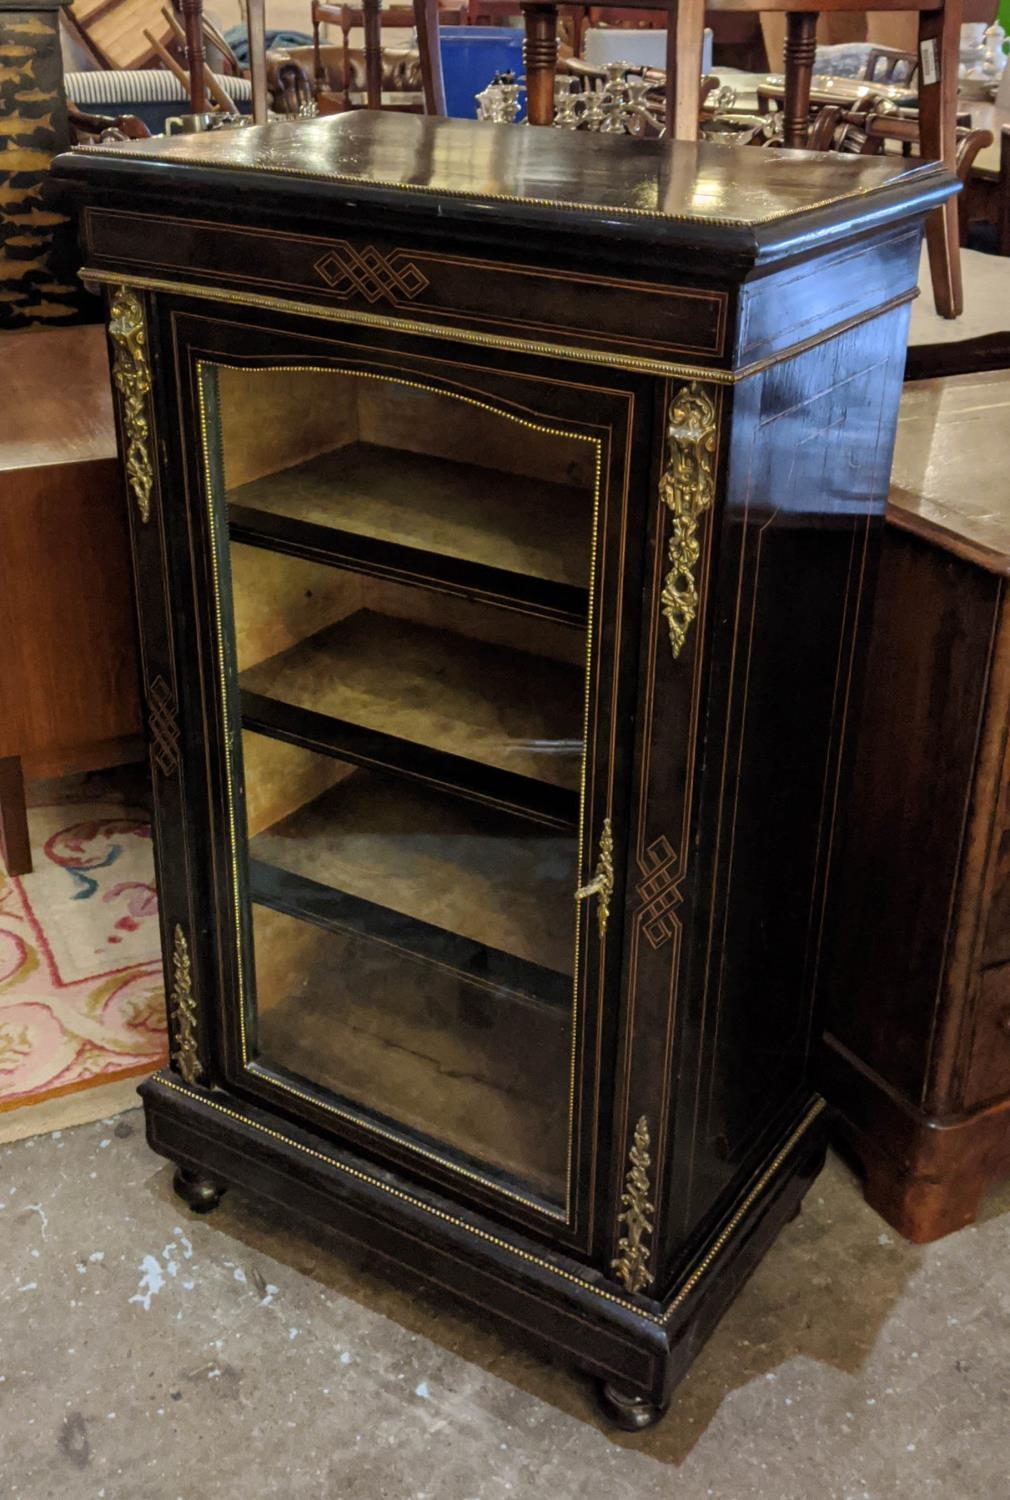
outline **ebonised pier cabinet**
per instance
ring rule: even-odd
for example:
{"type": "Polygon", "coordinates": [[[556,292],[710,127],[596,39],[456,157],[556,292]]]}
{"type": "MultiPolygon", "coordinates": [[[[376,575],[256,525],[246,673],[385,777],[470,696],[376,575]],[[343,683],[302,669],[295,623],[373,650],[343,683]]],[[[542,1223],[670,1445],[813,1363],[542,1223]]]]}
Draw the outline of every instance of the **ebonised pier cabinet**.
{"type": "Polygon", "coordinates": [[[173,1065],[143,1087],[150,1144],[177,1164],[179,1192],[203,1210],[229,1185],[316,1219],[485,1309],[599,1377],[612,1417],[637,1428],[661,1413],[700,1341],[801,1198],[824,1155],[824,1112],[807,1070],[828,853],[844,790],[844,734],[879,541],[923,219],[953,187],[939,166],[659,143],[364,112],[328,120],[77,151],[58,160],[56,178],[80,212],[87,280],[105,288],[137,578],[173,1065]]]}

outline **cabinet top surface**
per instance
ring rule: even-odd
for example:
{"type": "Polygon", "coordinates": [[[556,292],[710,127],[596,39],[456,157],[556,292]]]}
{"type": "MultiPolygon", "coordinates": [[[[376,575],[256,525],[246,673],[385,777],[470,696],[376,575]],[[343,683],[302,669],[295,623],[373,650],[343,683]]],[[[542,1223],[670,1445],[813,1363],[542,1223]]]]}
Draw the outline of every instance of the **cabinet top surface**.
{"type": "Polygon", "coordinates": [[[993,572],[1010,573],[1010,477],[1004,461],[1007,428],[1010,423],[1010,370],[913,382],[905,386],[902,398],[887,515],[892,524],[923,536],[993,572]]]}
{"type": "Polygon", "coordinates": [[[406,204],[434,196],[463,211],[509,204],[514,216],[536,219],[555,209],[597,229],[611,221],[760,230],[831,208],[856,221],[868,217],[897,191],[905,209],[949,192],[953,181],[936,165],[902,160],[735,148],[705,143],[638,141],[628,137],[516,127],[384,112],[357,111],[324,119],[157,139],[111,147],[83,147],[59,160],[57,177],[152,185],[156,181],[195,185],[212,176],[220,189],[222,170],[240,191],[239,173],[257,174],[266,192],[308,187],[322,200],[347,201],[349,190],[406,204]]]}

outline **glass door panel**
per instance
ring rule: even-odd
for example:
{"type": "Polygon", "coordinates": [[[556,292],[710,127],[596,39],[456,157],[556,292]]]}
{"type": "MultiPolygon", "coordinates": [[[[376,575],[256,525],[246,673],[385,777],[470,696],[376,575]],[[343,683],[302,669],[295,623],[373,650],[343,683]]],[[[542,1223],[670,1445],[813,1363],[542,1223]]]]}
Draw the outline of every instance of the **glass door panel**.
{"type": "Polygon", "coordinates": [[[227,555],[237,681],[236,781],[244,792],[252,953],[247,982],[254,1008],[246,1038],[247,1064],[285,1088],[406,1147],[557,1204],[566,1201],[580,914],[574,898],[580,865],[592,550],[599,457],[596,441],[406,382],[340,371],[246,369],[203,365],[201,369],[212,489],[228,517],[227,555]]]}

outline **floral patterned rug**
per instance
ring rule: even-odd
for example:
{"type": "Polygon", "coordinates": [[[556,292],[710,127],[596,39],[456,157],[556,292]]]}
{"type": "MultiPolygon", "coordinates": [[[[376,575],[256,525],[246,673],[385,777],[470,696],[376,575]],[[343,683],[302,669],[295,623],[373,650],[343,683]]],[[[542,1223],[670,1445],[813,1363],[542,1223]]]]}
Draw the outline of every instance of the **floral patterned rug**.
{"type": "Polygon", "coordinates": [[[81,800],[81,785],[75,785],[76,801],[65,801],[59,786],[51,784],[50,798],[29,808],[34,870],[20,879],[8,877],[0,863],[0,1111],[156,1069],[164,1064],[167,1051],[159,935],[149,819],[144,809],[125,802],[108,787],[98,800],[81,800]]]}

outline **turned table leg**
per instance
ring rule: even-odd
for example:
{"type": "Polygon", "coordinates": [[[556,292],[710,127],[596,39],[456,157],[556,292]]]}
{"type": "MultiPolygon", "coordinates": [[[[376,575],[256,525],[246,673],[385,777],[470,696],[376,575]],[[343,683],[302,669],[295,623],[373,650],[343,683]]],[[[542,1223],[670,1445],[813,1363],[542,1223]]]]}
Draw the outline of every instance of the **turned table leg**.
{"type": "Polygon", "coordinates": [[[525,33],[523,54],[526,77],[527,103],[527,116],[530,125],[548,126],[553,124],[554,112],[554,83],[558,48],[557,31],[558,9],[556,4],[540,3],[527,3],[522,4],[525,33]]]}
{"type": "Polygon", "coordinates": [[[190,106],[193,114],[203,114],[208,108],[205,78],[206,59],[203,29],[203,0],[182,0],[182,11],[186,42],[185,46],[186,62],[190,83],[190,106]]]}
{"type": "Polygon", "coordinates": [[[381,105],[382,61],[380,7],[379,0],[363,0],[364,61],[366,90],[366,101],[368,109],[379,109],[381,105]]]}
{"type": "Polygon", "coordinates": [[[22,769],[20,757],[0,757],[0,856],[10,876],[18,876],[31,873],[32,865],[22,769]]]}
{"type": "Polygon", "coordinates": [[[811,82],[816,49],[817,12],[791,11],[786,15],[786,35],[784,55],[785,93],[784,103],[783,140],[787,148],[803,149],[807,146],[811,82]]]}

